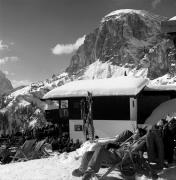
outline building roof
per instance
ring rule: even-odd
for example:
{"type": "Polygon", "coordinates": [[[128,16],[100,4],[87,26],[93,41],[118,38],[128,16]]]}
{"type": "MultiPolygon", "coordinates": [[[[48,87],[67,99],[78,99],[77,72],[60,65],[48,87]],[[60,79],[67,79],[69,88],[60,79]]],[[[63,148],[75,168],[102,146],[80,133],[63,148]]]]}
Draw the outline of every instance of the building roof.
{"type": "Polygon", "coordinates": [[[104,79],[88,80],[83,80],[73,81],[54,89],[50,91],[46,94],[44,95],[43,99],[55,99],[60,98],[79,97],[86,97],[88,94],[88,92],[92,93],[93,96],[116,96],[125,95],[134,96],[138,94],[148,83],[148,79],[123,76],[121,77],[104,79]]]}
{"type": "Polygon", "coordinates": [[[145,88],[146,91],[176,91],[176,85],[174,84],[160,85],[155,85],[149,84],[151,85],[148,84],[145,88]]]}

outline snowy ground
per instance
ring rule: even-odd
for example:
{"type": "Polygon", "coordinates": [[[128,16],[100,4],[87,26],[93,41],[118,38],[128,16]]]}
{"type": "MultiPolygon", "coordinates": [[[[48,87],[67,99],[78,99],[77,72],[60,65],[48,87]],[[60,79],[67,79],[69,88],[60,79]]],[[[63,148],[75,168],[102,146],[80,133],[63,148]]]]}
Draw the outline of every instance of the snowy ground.
{"type": "MultiPolygon", "coordinates": [[[[13,163],[5,165],[0,165],[0,180],[81,180],[81,178],[75,177],[74,178],[71,174],[72,170],[78,167],[80,163],[82,154],[86,151],[90,149],[92,145],[91,144],[87,142],[81,148],[76,151],[69,153],[64,153],[59,155],[55,154],[55,155],[49,158],[36,160],[32,160],[27,162],[23,162],[13,163]]],[[[160,178],[157,179],[160,180],[175,180],[176,178],[176,167],[168,169],[161,173],[160,178]]],[[[122,179],[119,172],[115,171],[114,171],[105,179],[108,180],[118,180],[122,179]]],[[[136,180],[147,180],[147,178],[143,176],[141,177],[136,177],[136,180]]],[[[107,170],[108,169],[102,169],[101,168],[100,173],[101,174],[107,170]]]]}

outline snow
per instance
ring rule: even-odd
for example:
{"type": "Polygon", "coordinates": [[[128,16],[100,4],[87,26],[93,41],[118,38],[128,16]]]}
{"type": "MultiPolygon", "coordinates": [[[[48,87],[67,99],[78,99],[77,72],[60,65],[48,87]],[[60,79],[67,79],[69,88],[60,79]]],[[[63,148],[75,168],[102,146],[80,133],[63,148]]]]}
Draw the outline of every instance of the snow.
{"type": "Polygon", "coordinates": [[[27,101],[23,99],[22,98],[18,104],[20,106],[25,107],[30,105],[31,104],[27,101]]]}
{"type": "Polygon", "coordinates": [[[37,122],[37,119],[33,119],[30,123],[29,121],[29,127],[30,127],[34,128],[37,122]]]}
{"type": "Polygon", "coordinates": [[[154,87],[152,88],[158,89],[160,88],[164,90],[176,90],[176,79],[175,75],[173,78],[170,74],[165,74],[165,75],[160,77],[153,80],[150,80],[149,84],[147,85],[150,87],[154,87]]]}
{"type": "Polygon", "coordinates": [[[121,17],[121,15],[126,14],[137,14],[146,19],[146,20],[149,19],[150,19],[158,21],[162,20],[164,17],[159,16],[151,13],[150,11],[150,13],[144,10],[127,9],[126,9],[121,9],[114,11],[108,14],[103,18],[101,22],[103,22],[107,20],[108,18],[113,16],[113,18],[117,19],[121,17]]]}
{"type": "Polygon", "coordinates": [[[91,92],[93,96],[97,96],[124,95],[136,95],[147,85],[148,81],[147,79],[141,78],[130,77],[124,76],[120,76],[122,77],[112,78],[103,79],[87,80],[83,80],[75,81],[71,82],[59,87],[52,90],[46,94],[44,95],[43,99],[47,99],[63,97],[83,97],[87,96],[87,91],[91,92]]]}
{"type": "Polygon", "coordinates": [[[151,90],[166,91],[171,90],[176,90],[176,83],[175,85],[173,84],[168,84],[166,85],[150,85],[146,86],[150,89],[148,90],[152,89],[151,90]]]}
{"type": "Polygon", "coordinates": [[[107,62],[103,62],[99,60],[96,61],[87,67],[85,71],[83,76],[80,78],[85,79],[105,79],[109,77],[113,77],[114,78],[119,76],[123,76],[125,71],[129,71],[127,70],[129,69],[115,65],[112,65],[112,63],[108,61],[107,62]]]}
{"type": "MultiPolygon", "coordinates": [[[[85,142],[81,147],[75,151],[70,153],[66,153],[58,154],[54,153],[54,156],[47,158],[35,160],[31,160],[26,162],[21,162],[13,163],[5,165],[0,165],[0,179],[3,180],[81,180],[81,178],[77,177],[73,177],[71,173],[74,169],[79,167],[83,153],[90,150],[95,147],[96,143],[85,142]]],[[[176,167],[172,167],[167,169],[160,173],[160,178],[157,179],[159,180],[173,180],[176,176],[176,167]]],[[[122,179],[122,178],[119,171],[114,171],[110,174],[109,174],[106,180],[115,179],[122,179]]],[[[152,180],[150,179],[149,179],[144,176],[137,176],[136,174],[136,180],[152,180]]],[[[99,172],[100,175],[106,172],[108,168],[102,168],[99,172]]],[[[109,141],[109,139],[103,139],[98,142],[103,143],[109,141]]]]}
{"type": "Polygon", "coordinates": [[[113,18],[118,19],[122,16],[120,15],[127,14],[135,14],[133,13],[138,14],[139,14],[144,17],[147,13],[146,11],[142,10],[127,9],[122,9],[114,11],[113,11],[105,16],[101,21],[102,23],[106,21],[107,19],[108,21],[108,18],[113,16],[113,18]]]}
{"type": "Polygon", "coordinates": [[[105,16],[106,17],[117,15],[129,13],[134,13],[144,15],[144,11],[140,10],[128,9],[119,9],[121,10],[117,10],[110,13],[105,16]]]}
{"type": "Polygon", "coordinates": [[[172,21],[170,20],[176,20],[176,16],[173,17],[168,20],[172,21]]]}
{"type": "Polygon", "coordinates": [[[10,94],[10,96],[15,98],[16,97],[20,95],[24,95],[29,94],[30,86],[27,86],[14,92],[10,94]]]}

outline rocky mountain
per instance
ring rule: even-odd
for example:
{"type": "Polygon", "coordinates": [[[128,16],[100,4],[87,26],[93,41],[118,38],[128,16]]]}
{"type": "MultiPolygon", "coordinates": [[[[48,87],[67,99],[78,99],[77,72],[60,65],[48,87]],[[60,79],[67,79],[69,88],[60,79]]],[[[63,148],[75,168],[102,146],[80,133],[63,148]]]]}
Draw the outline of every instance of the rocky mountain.
{"type": "Polygon", "coordinates": [[[168,18],[152,14],[146,11],[138,10],[125,9],[123,10],[119,10],[112,12],[104,17],[101,21],[99,27],[97,28],[91,33],[86,36],[84,43],[76,52],[71,59],[70,66],[66,70],[70,75],[77,72],[91,64],[98,60],[103,63],[108,62],[112,65],[129,69],[135,69],[148,68],[148,72],[147,76],[151,79],[159,77],[165,74],[169,71],[169,66],[168,53],[173,47],[173,43],[165,35],[161,33],[161,21],[168,18]]]}
{"type": "Polygon", "coordinates": [[[13,89],[12,85],[10,81],[10,80],[7,79],[5,75],[1,70],[0,73],[0,95],[1,95],[8,92],[13,89]]]}

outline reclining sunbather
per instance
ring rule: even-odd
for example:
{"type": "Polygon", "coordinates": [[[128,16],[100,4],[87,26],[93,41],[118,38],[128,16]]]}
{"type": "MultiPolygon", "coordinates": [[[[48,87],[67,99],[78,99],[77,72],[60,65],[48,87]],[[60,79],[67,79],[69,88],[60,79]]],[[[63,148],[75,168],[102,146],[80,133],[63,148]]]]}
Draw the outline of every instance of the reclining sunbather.
{"type": "MultiPolygon", "coordinates": [[[[114,144],[107,144],[106,146],[102,146],[98,147],[95,151],[89,151],[84,154],[82,159],[81,164],[79,168],[74,170],[72,173],[73,176],[83,176],[82,179],[83,180],[89,180],[91,177],[93,173],[97,173],[99,170],[103,162],[104,163],[111,165],[114,165],[122,161],[122,156],[124,156],[124,152],[118,151],[118,149],[120,146],[120,144],[129,138],[132,137],[131,139],[132,141],[136,140],[141,136],[143,135],[144,130],[142,131],[137,130],[134,134],[130,131],[126,130],[128,131],[125,131],[119,135],[114,144]],[[108,150],[112,148],[114,149],[112,150],[108,150]]],[[[143,141],[140,141],[140,143],[135,145],[133,150],[139,150],[144,147],[142,146],[144,145],[143,141]]]]}

